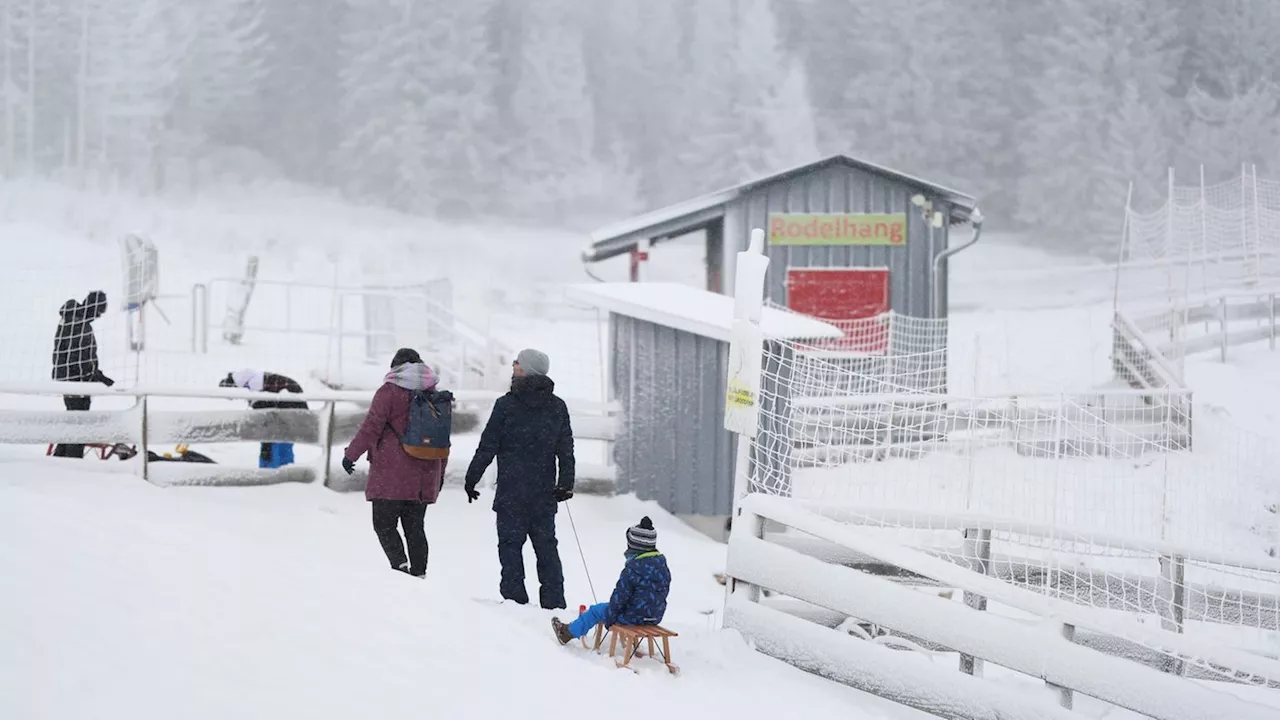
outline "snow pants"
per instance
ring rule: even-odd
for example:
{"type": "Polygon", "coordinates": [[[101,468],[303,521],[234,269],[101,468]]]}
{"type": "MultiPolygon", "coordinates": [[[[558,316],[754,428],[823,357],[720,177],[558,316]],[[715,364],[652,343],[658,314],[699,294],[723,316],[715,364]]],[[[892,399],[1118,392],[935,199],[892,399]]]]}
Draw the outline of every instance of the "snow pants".
{"type": "Polygon", "coordinates": [[[555,531],[555,512],[529,514],[500,510],[496,514],[498,551],[501,568],[500,591],[502,597],[526,605],[529,601],[525,583],[523,550],[526,539],[531,542],[536,558],[536,566],[540,587],[540,606],[545,609],[561,609],[566,608],[563,573],[555,531]]]}
{"type": "MultiPolygon", "coordinates": [[[[56,444],[52,454],[56,457],[67,457],[84,458],[85,444],[56,444]]],[[[91,406],[91,396],[64,396],[64,405],[67,411],[88,411],[91,406]]]]}
{"type": "Polygon", "coordinates": [[[607,602],[589,606],[584,613],[568,625],[569,630],[574,638],[581,638],[589,632],[597,625],[604,621],[609,606],[607,602]]]}
{"type": "Polygon", "coordinates": [[[427,567],[429,548],[424,526],[424,519],[428,504],[422,501],[371,500],[374,530],[392,568],[399,568],[408,562],[410,575],[424,576],[427,567]],[[397,525],[402,526],[404,533],[403,542],[397,525]],[[405,540],[408,546],[408,555],[406,559],[405,540]]]}

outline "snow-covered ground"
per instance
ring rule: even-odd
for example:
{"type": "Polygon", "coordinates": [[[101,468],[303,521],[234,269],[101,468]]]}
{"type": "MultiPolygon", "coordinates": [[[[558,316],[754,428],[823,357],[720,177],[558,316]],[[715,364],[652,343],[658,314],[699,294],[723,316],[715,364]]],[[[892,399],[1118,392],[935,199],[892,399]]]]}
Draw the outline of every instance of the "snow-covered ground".
{"type": "MultiPolygon", "coordinates": [[[[736,633],[715,631],[724,591],[711,576],[724,567],[724,548],[653,506],[630,498],[576,498],[557,521],[569,603],[590,603],[593,595],[574,541],[576,528],[597,595],[607,594],[621,564],[624,529],[646,514],[653,518],[675,577],[666,625],[679,630],[672,649],[682,674],[674,678],[653,662],[637,661],[638,674],[615,670],[608,659],[555,644],[546,610],[497,603],[496,541],[491,511],[450,487],[426,517],[432,557],[425,582],[389,571],[369,526],[368,506],[361,496],[296,485],[260,488],[155,488],[127,474],[87,472],[73,461],[6,462],[0,476],[0,717],[30,720],[94,717],[177,718],[382,717],[410,713],[438,717],[598,718],[612,707],[650,708],[676,720],[722,713],[752,717],[836,717],[901,720],[926,716],[790,668],[753,651],[736,633]]],[[[1036,680],[988,666],[991,681],[1030,694],[1044,693],[1036,680]]],[[[1136,717],[1078,697],[1081,716],[1110,719],[1136,717]]],[[[1270,692],[1237,687],[1229,690],[1259,702],[1280,703],[1270,692]]],[[[955,667],[955,655],[919,656],[918,662],[955,667]]],[[[530,589],[536,588],[532,551],[525,549],[530,589]]]]}
{"type": "MultiPolygon", "coordinates": [[[[634,498],[574,500],[575,518],[598,593],[605,594],[619,566],[622,530],[647,512],[655,518],[678,577],[669,623],[682,633],[674,649],[685,675],[618,673],[602,660],[554,646],[543,611],[476,602],[497,594],[492,515],[451,488],[427,517],[433,548],[432,572],[425,584],[384,570],[362,498],[305,486],[160,490],[127,475],[127,464],[42,460],[43,447],[0,448],[0,717],[343,717],[392,711],[454,716],[596,717],[620,706],[666,707],[668,716],[702,718],[714,709],[760,716],[793,714],[799,697],[808,715],[901,718],[919,715],[766,660],[733,635],[711,632],[724,590],[710,578],[724,566],[724,548],[634,498]]],[[[189,354],[191,284],[209,285],[213,323],[225,312],[225,278],[239,277],[250,254],[261,257],[260,278],[350,285],[451,279],[459,314],[510,346],[548,349],[562,394],[598,400],[606,337],[594,312],[562,303],[563,285],[588,279],[577,258],[585,236],[487,227],[457,227],[268,188],[245,188],[174,202],[80,195],[45,185],[0,186],[0,302],[4,309],[0,380],[45,380],[57,308],[65,299],[120,286],[119,236],[132,231],[150,236],[160,249],[163,320],[152,317],[151,348],[138,363],[124,348],[124,315],[111,312],[97,324],[106,372],[127,381],[212,387],[230,369],[257,365],[308,381],[314,371],[334,367],[323,335],[250,332],[241,346],[226,346],[215,327],[207,355],[189,354]]],[[[952,262],[951,383],[957,395],[1081,390],[1110,382],[1108,277],[1095,269],[1050,272],[1064,260],[990,237],[952,262]],[[1002,286],[991,277],[1021,277],[1002,286]]],[[[1197,416],[1249,428],[1249,443],[1223,448],[1222,457],[1248,449],[1280,433],[1275,375],[1280,359],[1263,346],[1235,350],[1228,366],[1206,357],[1188,358],[1187,377],[1197,392],[1197,416]]],[[[994,485],[977,493],[1002,511],[1030,517],[1052,497],[1083,497],[1082,513],[1101,501],[1111,514],[1092,517],[1099,529],[1147,528],[1158,515],[1145,488],[1160,482],[1146,467],[1125,468],[1130,493],[1115,500],[1082,461],[1052,470],[1027,467],[1020,491],[994,485]]],[[[931,463],[885,463],[864,478],[875,502],[957,503],[956,461],[935,457],[931,463]]],[[[250,324],[289,323],[324,329],[332,319],[328,290],[295,290],[291,298],[263,284],[251,304],[250,324]]],[[[650,279],[702,284],[702,248],[693,238],[657,248],[646,270],[650,279]]],[[[591,601],[565,515],[559,517],[571,603],[591,601]]],[[[1224,517],[1206,543],[1261,548],[1244,526],[1224,517]]],[[[222,462],[252,466],[257,447],[241,444],[197,448],[222,462]]],[[[1208,498],[1204,475],[1233,467],[1219,462],[1185,469],[1188,500],[1208,498]]],[[[0,395],[0,407],[61,409],[59,399],[0,395]]],[[[612,281],[626,277],[625,257],[592,268],[592,274],[612,281]]],[[[1039,693],[1037,682],[991,669],[988,678],[1039,693]]],[[[1094,717],[1127,717],[1081,699],[1076,708],[1094,717]]],[[[188,409],[226,407],[226,401],[163,401],[188,409]]],[[[1234,493],[1212,506],[1227,512],[1243,501],[1234,493]]],[[[94,407],[121,410],[127,401],[114,397],[94,407]]],[[[317,460],[314,448],[298,447],[300,463],[317,460]]]]}
{"type": "MultiPolygon", "coordinates": [[[[83,472],[69,462],[7,463],[0,472],[0,715],[7,718],[338,718],[419,715],[434,717],[597,718],[619,707],[660,709],[666,718],[704,718],[718,712],[751,717],[784,717],[793,713],[798,698],[813,717],[904,718],[917,716],[891,704],[789,668],[754,652],[733,633],[712,632],[724,593],[712,576],[723,568],[724,549],[651,505],[630,499],[575,498],[571,507],[597,594],[608,594],[621,566],[625,529],[646,514],[653,517],[675,578],[666,623],[681,632],[672,649],[683,675],[673,678],[657,663],[637,661],[638,676],[612,668],[612,661],[554,642],[548,610],[497,604],[496,542],[492,512],[451,488],[427,514],[431,559],[426,581],[389,571],[371,529],[364,497],[299,486],[244,489],[157,489],[127,475],[83,472]]],[[[566,513],[560,513],[558,530],[570,604],[591,603],[592,595],[566,513]]],[[[526,549],[530,589],[536,589],[533,555],[526,549]]]]}

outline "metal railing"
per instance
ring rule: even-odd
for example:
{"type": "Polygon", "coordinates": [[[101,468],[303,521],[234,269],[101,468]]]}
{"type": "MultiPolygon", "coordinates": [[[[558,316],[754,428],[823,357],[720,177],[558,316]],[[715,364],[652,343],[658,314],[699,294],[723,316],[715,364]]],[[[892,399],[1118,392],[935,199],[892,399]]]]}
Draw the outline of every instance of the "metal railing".
{"type": "MultiPolygon", "coordinates": [[[[156,475],[146,451],[164,444],[260,442],[284,442],[319,446],[322,460],[313,468],[286,468],[284,472],[214,465],[181,469],[198,471],[203,484],[265,484],[284,481],[321,482],[327,487],[335,487],[329,462],[333,450],[352,440],[366,414],[373,391],[326,391],[278,394],[237,389],[146,386],[124,389],[85,383],[0,381],[0,395],[39,396],[70,395],[135,399],[134,405],[128,409],[69,412],[56,410],[0,409],[0,444],[93,443],[122,443],[136,445],[142,478],[160,484],[176,484],[156,475]],[[320,404],[308,409],[181,410],[157,409],[151,401],[156,398],[207,399],[254,401],[297,401],[320,404]]],[[[576,440],[601,441],[611,446],[621,433],[621,405],[579,402],[566,399],[576,440]]],[[[616,467],[609,463],[577,463],[577,470],[584,492],[610,492],[616,481],[616,467]]],[[[482,390],[455,390],[459,405],[487,411],[499,393],[482,390]]],[[[184,464],[165,463],[167,470],[184,464]]]]}
{"type": "Polygon", "coordinates": [[[1227,362],[1231,347],[1267,341],[1271,350],[1275,350],[1280,329],[1277,323],[1278,300],[1275,292],[1261,294],[1222,294],[1182,306],[1139,314],[1118,310],[1114,313],[1112,363],[1117,375],[1135,386],[1158,389],[1173,389],[1185,387],[1180,361],[1188,355],[1217,350],[1221,362],[1227,362]]]}
{"type": "Polygon", "coordinates": [[[465,321],[451,308],[432,295],[426,285],[383,287],[357,287],[332,284],[256,279],[252,281],[256,289],[275,289],[281,296],[274,298],[273,321],[246,324],[210,321],[210,304],[215,297],[223,297],[246,282],[243,278],[217,277],[205,284],[194,284],[191,293],[191,346],[194,353],[208,353],[210,331],[321,336],[326,338],[331,349],[327,369],[330,375],[340,376],[344,368],[345,340],[364,340],[366,361],[375,348],[431,345],[442,376],[455,388],[500,389],[506,382],[514,351],[465,321]],[[385,313],[410,305],[406,313],[416,319],[410,328],[386,327],[368,327],[369,301],[389,304],[390,308],[379,308],[385,313]],[[348,304],[353,298],[365,302],[364,320],[352,317],[348,304]],[[311,308],[312,319],[298,316],[303,308],[311,308]]]}

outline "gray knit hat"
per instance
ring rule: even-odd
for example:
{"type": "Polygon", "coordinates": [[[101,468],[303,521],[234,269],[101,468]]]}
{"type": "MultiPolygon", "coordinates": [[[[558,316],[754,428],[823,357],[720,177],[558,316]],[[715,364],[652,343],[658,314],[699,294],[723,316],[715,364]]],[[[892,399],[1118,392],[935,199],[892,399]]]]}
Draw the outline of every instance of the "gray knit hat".
{"type": "Polygon", "coordinates": [[[516,363],[529,375],[546,375],[549,371],[550,361],[548,356],[544,353],[535,349],[529,348],[520,351],[516,359],[516,363]]]}
{"type": "Polygon", "coordinates": [[[629,549],[641,552],[655,551],[657,534],[650,518],[645,515],[638,524],[629,528],[626,533],[627,544],[629,549]]]}

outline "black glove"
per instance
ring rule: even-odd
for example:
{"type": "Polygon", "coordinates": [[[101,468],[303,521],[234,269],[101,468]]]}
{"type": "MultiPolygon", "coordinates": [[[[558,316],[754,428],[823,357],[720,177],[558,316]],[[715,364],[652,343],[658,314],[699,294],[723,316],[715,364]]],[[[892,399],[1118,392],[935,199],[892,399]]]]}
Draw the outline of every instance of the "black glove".
{"type": "Polygon", "coordinates": [[[554,497],[557,502],[563,502],[573,497],[573,492],[572,488],[567,488],[557,487],[554,492],[554,497]]]}
{"type": "Polygon", "coordinates": [[[95,372],[95,379],[99,382],[103,384],[108,387],[112,387],[115,383],[112,379],[107,376],[99,371],[95,372]]]}
{"type": "Polygon", "coordinates": [[[465,486],[465,491],[467,495],[469,504],[479,499],[480,493],[476,490],[474,485],[470,484],[465,486]]]}
{"type": "Polygon", "coordinates": [[[345,457],[343,457],[341,464],[345,472],[349,475],[354,473],[355,466],[353,461],[345,457]]]}

